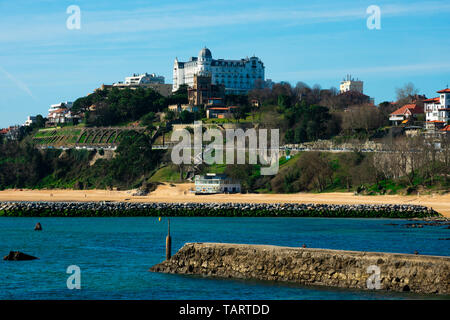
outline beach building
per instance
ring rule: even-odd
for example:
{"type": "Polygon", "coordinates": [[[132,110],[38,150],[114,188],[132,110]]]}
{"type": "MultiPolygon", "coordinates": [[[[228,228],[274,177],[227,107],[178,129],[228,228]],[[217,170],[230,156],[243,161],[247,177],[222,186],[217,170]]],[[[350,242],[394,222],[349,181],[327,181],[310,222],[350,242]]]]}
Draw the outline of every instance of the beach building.
{"type": "Polygon", "coordinates": [[[357,92],[363,94],[363,81],[356,79],[356,80],[350,76],[352,75],[347,75],[347,77],[342,80],[340,84],[340,92],[341,94],[347,92],[357,92]]]}
{"type": "Polygon", "coordinates": [[[389,119],[393,124],[393,125],[406,124],[411,121],[415,120],[419,114],[423,114],[424,112],[424,108],[416,104],[407,104],[398,109],[391,113],[389,119]]]}
{"type": "Polygon", "coordinates": [[[434,98],[430,99],[424,100],[424,106],[426,118],[426,128],[435,130],[443,127],[450,122],[450,89],[447,88],[436,92],[440,94],[439,97],[434,98]]]}
{"type": "Polygon", "coordinates": [[[185,84],[192,88],[194,85],[194,79],[196,75],[211,77],[211,83],[217,85],[224,85],[226,94],[245,94],[254,88],[256,83],[264,83],[265,75],[265,68],[263,63],[258,57],[254,56],[250,58],[244,58],[239,60],[217,59],[213,59],[211,51],[206,47],[199,51],[198,57],[192,57],[186,62],[182,62],[175,58],[173,69],[173,91],[177,91],[181,85],[185,84]]]}
{"type": "Polygon", "coordinates": [[[195,194],[206,194],[229,193],[241,193],[241,184],[228,177],[224,174],[209,173],[205,175],[195,175],[195,194]]]}

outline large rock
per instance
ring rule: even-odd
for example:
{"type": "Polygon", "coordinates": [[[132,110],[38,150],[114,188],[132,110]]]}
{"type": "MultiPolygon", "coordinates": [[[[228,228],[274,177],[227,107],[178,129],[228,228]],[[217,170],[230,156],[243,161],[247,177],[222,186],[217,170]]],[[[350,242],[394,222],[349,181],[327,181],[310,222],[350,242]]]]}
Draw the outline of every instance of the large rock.
{"type": "Polygon", "coordinates": [[[4,256],[3,260],[12,261],[19,261],[34,260],[39,258],[17,251],[10,251],[10,253],[6,256],[4,256]]]}

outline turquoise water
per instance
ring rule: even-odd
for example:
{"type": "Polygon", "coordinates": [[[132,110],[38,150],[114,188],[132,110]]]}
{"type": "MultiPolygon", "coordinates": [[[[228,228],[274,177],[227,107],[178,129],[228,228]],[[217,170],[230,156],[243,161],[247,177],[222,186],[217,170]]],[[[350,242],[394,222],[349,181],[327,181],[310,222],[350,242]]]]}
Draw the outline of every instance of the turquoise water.
{"type": "MultiPolygon", "coordinates": [[[[193,276],[159,274],[148,272],[149,267],[164,260],[167,219],[143,218],[0,218],[0,255],[6,255],[11,250],[18,250],[41,258],[33,261],[0,261],[0,299],[403,299],[430,298],[419,295],[297,286],[270,282],[211,279],[193,276]],[[66,284],[67,277],[66,270],[69,265],[78,265],[81,269],[81,290],[68,290],[66,284]],[[34,226],[39,221],[45,229],[41,232],[33,231],[34,226]]],[[[412,253],[416,250],[421,254],[450,256],[450,242],[438,238],[450,238],[450,230],[440,226],[425,226],[421,229],[413,229],[400,226],[385,225],[390,223],[405,224],[411,222],[403,220],[373,219],[290,218],[171,218],[171,226],[174,252],[187,242],[213,242],[266,244],[286,246],[300,246],[305,243],[308,247],[352,250],[412,253]]]]}

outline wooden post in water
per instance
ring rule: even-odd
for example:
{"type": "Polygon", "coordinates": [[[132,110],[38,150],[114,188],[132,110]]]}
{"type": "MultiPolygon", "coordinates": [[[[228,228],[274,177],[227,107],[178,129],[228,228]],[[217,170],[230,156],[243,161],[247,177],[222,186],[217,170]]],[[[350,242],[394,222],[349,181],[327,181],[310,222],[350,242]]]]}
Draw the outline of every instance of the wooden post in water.
{"type": "Polygon", "coordinates": [[[171,244],[170,227],[170,219],[168,219],[168,234],[166,238],[166,260],[169,260],[171,257],[171,244]]]}

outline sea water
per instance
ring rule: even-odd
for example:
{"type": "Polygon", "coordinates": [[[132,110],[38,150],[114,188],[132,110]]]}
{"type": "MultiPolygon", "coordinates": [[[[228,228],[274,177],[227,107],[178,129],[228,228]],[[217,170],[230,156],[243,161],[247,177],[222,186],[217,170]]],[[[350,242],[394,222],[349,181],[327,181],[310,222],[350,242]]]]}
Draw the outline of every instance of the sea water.
{"type": "MultiPolygon", "coordinates": [[[[422,296],[409,293],[397,293],[304,286],[272,282],[205,278],[198,276],[164,274],[148,272],[149,268],[165,259],[165,237],[167,233],[167,218],[141,217],[135,218],[10,218],[2,217],[0,221],[0,255],[6,255],[11,251],[19,251],[38,257],[37,261],[0,261],[0,299],[310,299],[397,299],[450,298],[435,296],[422,296]],[[65,272],[70,265],[78,266],[81,271],[81,289],[68,290],[67,279],[72,275],[65,272]],[[33,231],[36,222],[42,223],[43,231],[33,231]]],[[[450,230],[440,226],[425,226],[421,228],[405,228],[410,221],[386,219],[310,218],[205,218],[181,217],[170,219],[173,254],[187,242],[213,242],[259,244],[300,247],[305,243],[306,247],[380,252],[411,253],[418,252],[425,255],[450,256],[450,241],[441,239],[450,238],[450,230]]]]}

